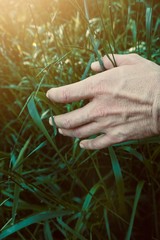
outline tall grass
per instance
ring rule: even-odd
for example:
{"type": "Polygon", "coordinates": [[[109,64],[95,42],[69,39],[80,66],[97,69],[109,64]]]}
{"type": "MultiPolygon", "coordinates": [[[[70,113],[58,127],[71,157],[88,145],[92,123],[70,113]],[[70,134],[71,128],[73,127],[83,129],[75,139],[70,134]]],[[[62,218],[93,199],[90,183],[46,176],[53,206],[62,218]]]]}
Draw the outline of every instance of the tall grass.
{"type": "Polygon", "coordinates": [[[65,0],[53,1],[49,0],[31,1],[17,1],[7,0],[7,6],[0,0],[0,36],[1,40],[0,51],[0,88],[1,92],[0,99],[0,191],[0,239],[13,239],[17,240],[38,239],[50,240],[55,239],[110,239],[160,239],[160,207],[159,203],[160,189],[159,180],[160,176],[159,155],[160,157],[159,136],[139,141],[133,141],[117,144],[109,148],[99,151],[87,151],[79,148],[79,139],[70,139],[57,134],[56,126],[50,127],[47,119],[52,115],[63,113],[82,106],[83,102],[78,102],[64,105],[60,104],[51,104],[45,97],[46,91],[52,87],[64,85],[83,80],[92,73],[89,66],[96,59],[100,61],[102,54],[115,53],[125,53],[136,52],[160,64],[160,52],[158,44],[159,32],[159,24],[158,15],[160,7],[158,1],[151,2],[126,0],[116,1],[96,1],[65,0]]]}

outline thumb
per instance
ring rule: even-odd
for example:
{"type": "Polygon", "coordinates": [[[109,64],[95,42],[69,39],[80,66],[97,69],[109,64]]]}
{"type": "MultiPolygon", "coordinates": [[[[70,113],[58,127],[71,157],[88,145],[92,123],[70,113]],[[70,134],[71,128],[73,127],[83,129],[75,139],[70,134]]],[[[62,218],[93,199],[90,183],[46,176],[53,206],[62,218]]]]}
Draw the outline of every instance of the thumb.
{"type": "MultiPolygon", "coordinates": [[[[105,55],[102,59],[104,66],[107,69],[105,70],[110,69],[114,68],[114,67],[113,63],[116,62],[116,65],[119,67],[125,65],[133,65],[138,63],[139,62],[145,60],[137,54],[108,54],[108,56],[105,55]]],[[[103,71],[98,61],[91,63],[91,69],[96,72],[100,72],[103,71]]]]}

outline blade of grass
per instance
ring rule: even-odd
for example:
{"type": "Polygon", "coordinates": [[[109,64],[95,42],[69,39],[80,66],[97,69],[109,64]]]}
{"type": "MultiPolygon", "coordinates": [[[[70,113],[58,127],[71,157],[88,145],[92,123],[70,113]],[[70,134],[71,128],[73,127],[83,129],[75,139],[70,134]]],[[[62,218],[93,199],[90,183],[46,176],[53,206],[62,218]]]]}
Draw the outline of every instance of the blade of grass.
{"type": "Polygon", "coordinates": [[[91,202],[92,199],[97,190],[102,186],[100,185],[102,184],[98,183],[96,184],[91,188],[89,192],[86,196],[83,204],[82,207],[79,219],[78,220],[75,227],[76,232],[80,232],[79,233],[81,232],[84,225],[84,218],[87,219],[88,219],[91,213],[90,211],[89,213],[89,210],[91,202]]]}
{"type": "Polygon", "coordinates": [[[31,137],[29,137],[29,138],[25,143],[20,152],[12,168],[13,171],[15,171],[19,165],[23,162],[24,156],[24,154],[27,149],[31,139],[31,137]]]}
{"type": "Polygon", "coordinates": [[[112,167],[115,178],[117,189],[118,198],[119,202],[119,208],[120,212],[125,212],[125,196],[124,194],[125,190],[123,178],[121,168],[118,160],[114,150],[113,147],[109,147],[108,150],[109,148],[109,153],[112,165],[112,167]]]}
{"type": "Polygon", "coordinates": [[[0,207],[1,207],[11,198],[8,198],[6,199],[0,203],[0,207]]]}
{"type": "Polygon", "coordinates": [[[135,197],[133,205],[133,208],[131,216],[129,225],[128,230],[126,235],[125,240],[130,240],[131,238],[132,231],[135,217],[136,213],[136,211],[139,199],[140,199],[141,192],[144,184],[144,181],[142,181],[138,183],[136,190],[135,197]]]}
{"type": "Polygon", "coordinates": [[[65,158],[61,153],[54,142],[53,141],[44,125],[40,117],[35,104],[34,97],[32,96],[29,101],[27,105],[30,115],[37,126],[42,132],[49,142],[56,152],[60,157],[61,159],[65,164],[70,172],[70,173],[74,179],[79,182],[85,191],[89,191],[88,190],[81,180],[78,178],[77,177],[72,169],[69,165],[69,164],[65,158]]]}
{"type": "Polygon", "coordinates": [[[38,24],[37,26],[36,20],[34,16],[32,8],[30,2],[28,2],[28,7],[30,11],[31,15],[31,17],[32,17],[36,32],[37,36],[41,49],[41,51],[42,51],[45,63],[47,64],[47,57],[45,53],[45,48],[43,46],[40,36],[38,29],[38,24]]]}
{"type": "MultiPolygon", "coordinates": [[[[31,138],[29,138],[26,142],[21,150],[15,163],[12,169],[12,170],[16,170],[17,173],[20,174],[22,173],[23,165],[23,160],[24,154],[30,142],[31,138]],[[17,169],[18,164],[19,166],[17,169]]],[[[16,215],[17,215],[18,204],[19,202],[19,197],[21,188],[20,185],[15,183],[14,192],[13,204],[12,211],[12,219],[11,224],[14,224],[16,215]]],[[[18,183],[19,183],[19,179],[17,178],[18,183]]]]}
{"type": "Polygon", "coordinates": [[[106,229],[108,238],[108,240],[111,240],[111,235],[109,222],[108,217],[107,210],[108,209],[104,208],[104,216],[106,229]]]}
{"type": "Polygon", "coordinates": [[[35,149],[28,154],[26,158],[28,158],[29,157],[40,149],[44,147],[45,145],[46,147],[47,141],[45,141],[41,143],[36,147],[35,148],[35,149]]]}
{"type": "Polygon", "coordinates": [[[20,230],[33,224],[38,223],[42,223],[40,222],[55,218],[62,216],[65,216],[73,213],[71,211],[57,210],[55,211],[50,211],[42,212],[37,214],[24,219],[10,227],[6,229],[1,233],[0,234],[0,238],[1,240],[6,238],[7,237],[20,230]]]}
{"type": "Polygon", "coordinates": [[[147,55],[147,59],[151,59],[151,47],[152,31],[152,6],[151,1],[150,1],[146,3],[146,41],[147,55]]]}
{"type": "Polygon", "coordinates": [[[110,0],[108,0],[109,6],[108,5],[109,9],[109,14],[110,18],[109,16],[110,22],[111,36],[114,48],[115,51],[116,49],[115,38],[114,34],[113,25],[114,25],[112,11],[112,6],[110,0]]]}
{"type": "MultiPolygon", "coordinates": [[[[114,67],[117,67],[117,63],[116,63],[112,48],[110,43],[109,40],[107,40],[110,51],[110,52],[112,55],[113,61],[106,50],[105,53],[111,62],[114,67]]],[[[96,0],[96,4],[97,8],[101,21],[104,33],[105,33],[105,39],[107,39],[107,32],[105,27],[105,23],[104,22],[103,17],[99,8],[98,1],[96,0]]],[[[113,40],[114,46],[114,51],[115,49],[115,43],[114,39],[116,38],[111,39],[113,40]]],[[[114,28],[112,27],[111,27],[112,29],[114,28]]],[[[105,46],[105,43],[104,44],[105,46]]],[[[105,48],[104,49],[105,51],[105,48]]]]}
{"type": "MultiPolygon", "coordinates": [[[[35,76],[37,77],[41,74],[46,70],[50,68],[51,66],[52,65],[57,63],[61,61],[73,51],[71,49],[70,51],[63,55],[62,57],[52,61],[48,64],[47,63],[46,67],[45,67],[35,76]]],[[[37,89],[37,93],[38,91],[40,89],[37,89]]]]}
{"type": "Polygon", "coordinates": [[[87,77],[88,73],[90,70],[91,64],[94,60],[94,54],[91,54],[90,58],[88,62],[84,72],[81,78],[81,80],[83,80],[87,77]]]}
{"type": "MultiPolygon", "coordinates": [[[[8,224],[10,226],[12,219],[11,217],[4,225],[0,230],[1,233],[7,226],[8,224]]],[[[0,236],[1,236],[1,235],[0,234],[0,236]]],[[[1,238],[0,237],[0,239],[1,239],[1,238]]]]}
{"type": "Polygon", "coordinates": [[[152,180],[151,186],[152,190],[153,208],[154,224],[155,222],[154,226],[157,239],[159,239],[160,237],[160,231],[158,222],[159,222],[158,220],[159,212],[157,208],[158,206],[156,202],[156,196],[155,189],[155,185],[152,180]]]}
{"type": "Polygon", "coordinates": [[[98,59],[100,65],[103,71],[106,70],[104,66],[103,62],[100,55],[98,51],[98,45],[95,41],[94,37],[93,37],[89,23],[89,14],[87,4],[87,0],[82,1],[84,2],[85,15],[88,23],[88,27],[90,39],[92,45],[94,49],[94,51],[98,59]]]}
{"type": "Polygon", "coordinates": [[[54,143],[48,132],[43,123],[40,117],[35,104],[34,97],[32,96],[29,101],[27,105],[29,113],[32,118],[34,122],[37,126],[43,133],[45,137],[46,137],[48,141],[51,145],[56,151],[57,153],[58,151],[60,156],[63,160],[63,157],[54,143]]]}
{"type": "Polygon", "coordinates": [[[91,158],[95,169],[101,183],[101,187],[103,188],[105,195],[106,199],[106,203],[107,202],[109,198],[108,199],[108,195],[109,195],[107,190],[106,183],[105,183],[103,178],[101,174],[99,169],[100,167],[97,162],[97,161],[91,158]]]}
{"type": "Polygon", "coordinates": [[[44,234],[45,240],[53,240],[52,233],[49,222],[47,220],[44,225],[44,234]]]}
{"type": "Polygon", "coordinates": [[[142,162],[144,161],[143,157],[144,156],[135,149],[130,146],[126,146],[122,147],[122,149],[128,152],[132,155],[136,157],[136,158],[142,162]]]}
{"type": "Polygon", "coordinates": [[[32,96],[29,101],[27,105],[29,113],[32,118],[34,122],[43,133],[44,135],[47,139],[49,143],[53,146],[54,146],[53,142],[49,134],[42,121],[40,117],[35,104],[34,97],[32,96]]]}
{"type": "Polygon", "coordinates": [[[75,230],[73,230],[70,226],[65,223],[64,222],[62,219],[62,217],[58,217],[57,220],[58,223],[60,224],[61,228],[65,229],[66,231],[70,233],[75,237],[81,240],[88,240],[80,234],[80,233],[75,230]]]}

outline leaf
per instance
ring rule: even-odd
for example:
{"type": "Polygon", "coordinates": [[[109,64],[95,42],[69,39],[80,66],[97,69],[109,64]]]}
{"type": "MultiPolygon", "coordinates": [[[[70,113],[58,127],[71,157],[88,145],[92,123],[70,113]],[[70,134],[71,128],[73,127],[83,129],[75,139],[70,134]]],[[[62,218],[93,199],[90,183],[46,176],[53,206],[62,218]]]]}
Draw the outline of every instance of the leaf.
{"type": "Polygon", "coordinates": [[[85,220],[86,218],[88,219],[90,214],[89,211],[90,204],[93,196],[101,185],[99,184],[101,183],[98,183],[94,185],[90,190],[88,194],[87,194],[81,210],[80,216],[76,224],[75,230],[77,231],[75,232],[80,232],[82,230],[83,226],[83,222],[84,214],[87,214],[87,216],[85,216],[85,220]]]}
{"type": "Polygon", "coordinates": [[[46,146],[47,142],[48,141],[44,141],[38,145],[34,150],[30,152],[28,156],[25,158],[27,158],[37,151],[45,146],[46,146]]]}
{"type": "Polygon", "coordinates": [[[122,211],[123,213],[125,210],[125,200],[124,191],[125,191],[123,178],[120,165],[114,150],[113,147],[109,147],[109,152],[111,160],[113,172],[115,177],[117,189],[118,198],[119,202],[119,207],[122,211]]]}
{"type": "Polygon", "coordinates": [[[6,199],[0,203],[0,207],[1,207],[11,198],[8,198],[6,199]]]}
{"type": "Polygon", "coordinates": [[[86,78],[91,66],[91,62],[92,63],[94,59],[94,55],[92,53],[88,62],[84,72],[81,78],[81,80],[84,80],[86,78]]]}
{"type": "MultiPolygon", "coordinates": [[[[12,170],[14,170],[18,167],[19,167],[20,164],[22,164],[24,157],[23,159],[24,155],[25,151],[26,151],[31,139],[31,136],[26,142],[20,151],[20,152],[16,160],[13,161],[14,166],[13,164],[12,170]]],[[[15,159],[15,156],[14,157],[15,159]]]]}
{"type": "Polygon", "coordinates": [[[60,216],[59,218],[57,218],[58,223],[60,224],[62,228],[69,232],[75,237],[76,237],[81,240],[88,240],[76,231],[71,228],[70,226],[65,223],[64,222],[60,216]]]}
{"type": "Polygon", "coordinates": [[[35,123],[38,127],[43,133],[52,146],[54,146],[53,141],[44,125],[40,117],[35,104],[34,97],[32,96],[29,101],[27,105],[29,113],[35,123]]]}
{"type": "Polygon", "coordinates": [[[73,212],[69,211],[58,210],[56,211],[48,211],[39,213],[35,215],[29,217],[21,221],[10,227],[6,229],[1,233],[0,234],[0,238],[1,240],[20,230],[33,224],[43,222],[41,221],[46,221],[50,219],[53,219],[59,217],[65,216],[70,214],[73,212]]]}
{"type": "Polygon", "coordinates": [[[104,216],[106,228],[107,234],[108,236],[108,240],[111,240],[111,236],[109,223],[108,216],[106,208],[104,210],[104,216]]]}
{"type": "MultiPolygon", "coordinates": [[[[14,192],[13,204],[12,211],[12,219],[11,223],[14,224],[15,218],[17,214],[17,210],[19,201],[19,196],[21,188],[19,184],[20,182],[20,181],[17,177],[17,183],[15,183],[14,192]]],[[[20,174],[22,173],[23,163],[22,165],[23,159],[23,157],[26,150],[30,142],[31,136],[26,142],[22,149],[21,150],[15,163],[12,169],[15,170],[16,170],[17,173],[20,174]]]]}
{"type": "Polygon", "coordinates": [[[65,54],[60,58],[52,61],[48,64],[47,65],[47,66],[42,69],[37,75],[36,77],[37,77],[47,69],[50,68],[51,65],[54,64],[55,64],[62,61],[62,60],[72,52],[72,50],[71,50],[65,54]]]}
{"type": "Polygon", "coordinates": [[[44,225],[44,232],[45,240],[53,240],[51,229],[48,221],[46,221],[44,225]]]}
{"type": "Polygon", "coordinates": [[[152,33],[151,35],[152,31],[152,8],[151,4],[146,4],[146,42],[147,54],[147,58],[150,59],[151,57],[151,43],[152,33]]]}
{"type": "Polygon", "coordinates": [[[133,226],[136,213],[136,211],[139,199],[140,199],[141,192],[144,184],[144,181],[142,181],[138,183],[136,190],[136,192],[134,201],[133,208],[131,216],[129,225],[128,230],[126,235],[125,240],[129,240],[131,239],[131,235],[133,226]]]}
{"type": "Polygon", "coordinates": [[[142,154],[140,153],[135,149],[130,146],[124,146],[122,149],[128,152],[132,155],[134,156],[142,162],[143,162],[144,159],[143,158],[142,154]]]}
{"type": "Polygon", "coordinates": [[[102,69],[102,70],[106,70],[104,66],[104,64],[102,60],[101,56],[98,50],[99,44],[97,40],[97,43],[93,36],[90,25],[89,24],[89,15],[88,11],[87,2],[88,1],[84,0],[84,6],[86,19],[88,23],[88,27],[89,31],[90,41],[93,47],[94,51],[97,56],[99,63],[102,69]]]}

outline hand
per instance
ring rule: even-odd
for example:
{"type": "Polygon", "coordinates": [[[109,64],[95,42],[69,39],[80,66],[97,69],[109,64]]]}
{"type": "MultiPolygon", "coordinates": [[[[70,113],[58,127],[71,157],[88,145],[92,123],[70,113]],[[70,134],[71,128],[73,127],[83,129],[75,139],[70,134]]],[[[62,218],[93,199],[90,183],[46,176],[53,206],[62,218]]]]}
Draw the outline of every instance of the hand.
{"type": "MultiPolygon", "coordinates": [[[[106,56],[102,59],[105,67],[107,70],[101,73],[101,68],[98,62],[92,63],[91,68],[98,73],[82,81],[61,87],[51,89],[47,92],[47,96],[52,102],[67,103],[84,99],[88,99],[89,103],[82,107],[71,112],[60,115],[54,117],[54,120],[61,134],[72,137],[76,137],[84,139],[80,143],[80,146],[87,149],[101,149],[109,146],[113,144],[134,139],[139,139],[155,135],[160,132],[160,119],[158,119],[160,115],[160,67],[156,64],[143,58],[136,54],[122,55],[115,54],[114,56],[118,67],[114,68],[111,62],[106,56]],[[86,138],[95,134],[102,134],[94,139],[85,139],[86,138]]],[[[52,124],[52,120],[50,118],[50,124],[52,124]]]]}

